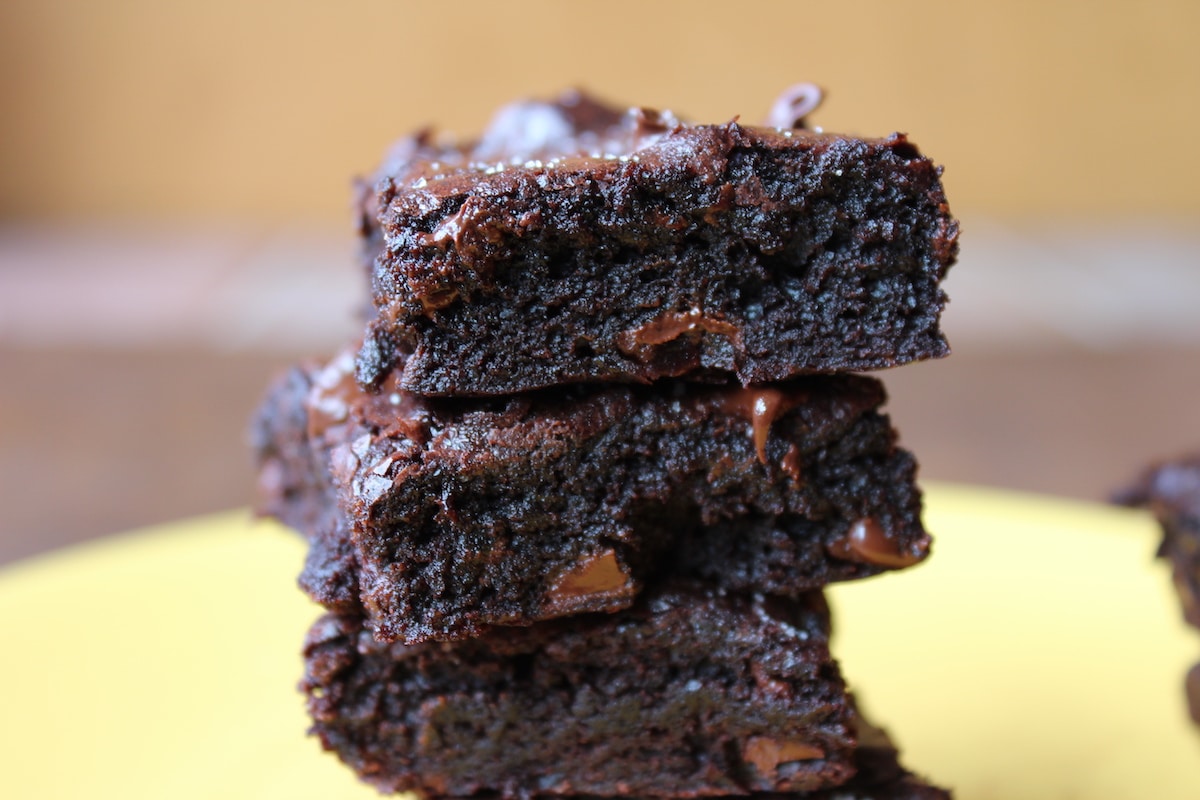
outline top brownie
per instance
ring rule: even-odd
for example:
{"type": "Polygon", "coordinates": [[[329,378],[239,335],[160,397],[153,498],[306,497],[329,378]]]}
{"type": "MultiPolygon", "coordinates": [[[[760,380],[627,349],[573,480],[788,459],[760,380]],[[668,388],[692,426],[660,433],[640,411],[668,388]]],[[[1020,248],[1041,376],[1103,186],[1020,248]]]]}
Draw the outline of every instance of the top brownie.
{"type": "Polygon", "coordinates": [[[775,116],[778,127],[686,124],[671,115],[636,108],[622,113],[575,92],[548,103],[527,102],[504,108],[477,142],[442,144],[427,130],[399,143],[380,169],[374,191],[362,193],[363,235],[370,256],[375,312],[357,360],[357,378],[373,388],[395,367],[402,388],[424,395],[493,395],[568,383],[647,382],[666,377],[751,384],[782,380],[803,373],[875,369],[948,354],[938,320],[946,299],[938,284],[956,257],[958,227],[946,205],[938,168],[901,134],[869,140],[805,130],[802,119],[775,116]]]}

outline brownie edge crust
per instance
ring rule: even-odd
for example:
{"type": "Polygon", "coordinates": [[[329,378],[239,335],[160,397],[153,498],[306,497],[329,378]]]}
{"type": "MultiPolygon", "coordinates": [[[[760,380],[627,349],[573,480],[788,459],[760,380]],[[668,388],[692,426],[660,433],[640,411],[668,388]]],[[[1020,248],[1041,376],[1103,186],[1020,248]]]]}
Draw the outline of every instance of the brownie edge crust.
{"type": "Polygon", "coordinates": [[[443,147],[426,132],[402,143],[381,169],[375,191],[365,201],[364,237],[374,257],[372,286],[376,313],[358,357],[358,378],[372,388],[396,367],[402,388],[424,395],[494,395],[568,383],[653,381],[664,377],[766,383],[805,373],[875,369],[948,354],[938,320],[946,300],[938,284],[956,258],[958,224],[949,214],[937,167],[901,135],[872,139],[738,124],[690,125],[668,115],[634,108],[625,114],[574,93],[550,103],[525,103],[503,110],[478,142],[443,147]]]}

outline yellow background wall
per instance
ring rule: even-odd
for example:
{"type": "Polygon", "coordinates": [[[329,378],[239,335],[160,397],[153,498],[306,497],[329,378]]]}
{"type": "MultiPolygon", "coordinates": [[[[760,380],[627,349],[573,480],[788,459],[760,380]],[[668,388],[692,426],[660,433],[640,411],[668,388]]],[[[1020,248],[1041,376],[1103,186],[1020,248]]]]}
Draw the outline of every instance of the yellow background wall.
{"type": "Polygon", "coordinates": [[[516,96],[553,94],[566,85],[582,85],[621,103],[668,107],[695,121],[759,120],[778,91],[799,79],[821,83],[829,94],[812,121],[826,129],[878,135],[901,129],[947,168],[946,183],[956,210],[1011,215],[1194,215],[1200,211],[1200,145],[1200,1],[1126,2],[724,2],[401,2],[397,0],[212,0],[202,3],[155,0],[7,0],[0,8],[0,215],[12,219],[94,216],[236,217],[262,221],[346,219],[348,176],[369,169],[391,139],[427,121],[460,133],[475,133],[496,106],[516,96]]]}

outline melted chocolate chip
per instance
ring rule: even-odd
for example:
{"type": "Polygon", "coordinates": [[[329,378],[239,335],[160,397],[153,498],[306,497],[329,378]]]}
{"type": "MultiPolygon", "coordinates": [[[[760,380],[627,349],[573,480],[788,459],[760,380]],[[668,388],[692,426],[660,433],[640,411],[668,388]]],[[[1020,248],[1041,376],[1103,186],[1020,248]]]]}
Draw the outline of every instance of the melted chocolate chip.
{"type": "Polygon", "coordinates": [[[787,395],[779,389],[766,387],[746,387],[733,390],[726,394],[722,405],[726,412],[741,415],[751,423],[752,435],[759,461],[765,465],[767,461],[766,447],[771,426],[778,417],[798,404],[801,398],[787,395]]]}
{"type": "Polygon", "coordinates": [[[743,760],[754,765],[760,774],[765,776],[774,774],[780,764],[796,761],[820,759],[825,757],[824,750],[807,743],[789,740],[778,740],[763,736],[757,736],[748,738],[743,747],[743,760]]]}
{"type": "Polygon", "coordinates": [[[446,218],[430,233],[420,235],[419,240],[422,245],[446,249],[451,242],[456,242],[463,228],[462,209],[460,211],[446,218]]]}
{"type": "Polygon", "coordinates": [[[618,347],[628,355],[638,355],[651,347],[667,343],[685,335],[697,337],[704,332],[715,333],[735,340],[741,337],[738,326],[721,319],[705,315],[696,307],[687,312],[667,312],[638,327],[622,333],[618,339],[618,347]]]}
{"type": "Polygon", "coordinates": [[[604,600],[626,599],[634,594],[634,587],[630,578],[623,569],[614,551],[610,549],[584,558],[559,577],[546,594],[547,604],[565,614],[579,608],[591,609],[604,607],[604,600]]]}
{"type": "Polygon", "coordinates": [[[923,560],[927,554],[930,541],[927,535],[918,540],[916,552],[903,552],[895,540],[889,537],[878,521],[870,517],[865,517],[854,521],[845,537],[829,548],[832,554],[845,559],[890,568],[901,568],[913,565],[923,560]]]}

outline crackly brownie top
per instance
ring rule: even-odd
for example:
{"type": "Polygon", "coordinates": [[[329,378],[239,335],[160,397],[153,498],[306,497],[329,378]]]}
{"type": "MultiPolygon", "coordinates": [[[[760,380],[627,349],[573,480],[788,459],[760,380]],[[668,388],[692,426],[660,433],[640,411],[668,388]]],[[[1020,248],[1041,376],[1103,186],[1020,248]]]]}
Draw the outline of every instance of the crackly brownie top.
{"type": "MultiPolygon", "coordinates": [[[[819,90],[805,83],[787,90],[774,104],[766,126],[743,125],[737,117],[722,124],[690,124],[670,112],[635,106],[623,112],[575,89],[551,101],[521,101],[502,108],[479,138],[465,143],[442,140],[429,127],[399,141],[386,156],[377,174],[378,209],[396,217],[423,218],[448,199],[470,192],[500,194],[522,189],[522,183],[535,174],[540,190],[558,190],[617,179],[631,161],[639,166],[641,174],[653,174],[658,168],[686,167],[702,185],[719,182],[733,146],[774,148],[820,149],[853,137],[804,128],[806,115],[819,103],[819,90]]],[[[469,205],[426,234],[421,244],[436,245],[451,239],[461,251],[466,233],[474,232],[486,242],[490,237],[470,215],[469,205]]],[[[900,133],[884,139],[857,139],[870,145],[888,147],[905,159],[921,159],[919,151],[900,133]]],[[[521,228],[537,227],[539,220],[519,219],[508,223],[521,228]]]]}
{"type": "MultiPolygon", "coordinates": [[[[673,151],[694,152],[696,143],[731,125],[739,125],[736,119],[722,125],[695,125],[684,122],[672,112],[639,107],[620,110],[578,90],[570,90],[551,101],[524,100],[502,107],[479,138],[465,142],[446,141],[428,127],[396,143],[381,164],[376,177],[392,185],[394,193],[413,193],[418,207],[430,198],[465,190],[483,179],[522,171],[603,172],[607,165],[668,159],[673,151]]],[[[777,144],[794,138],[813,141],[843,137],[805,130],[803,117],[819,103],[819,89],[804,84],[789,90],[778,99],[770,115],[771,127],[738,126],[750,136],[777,144]]]]}

